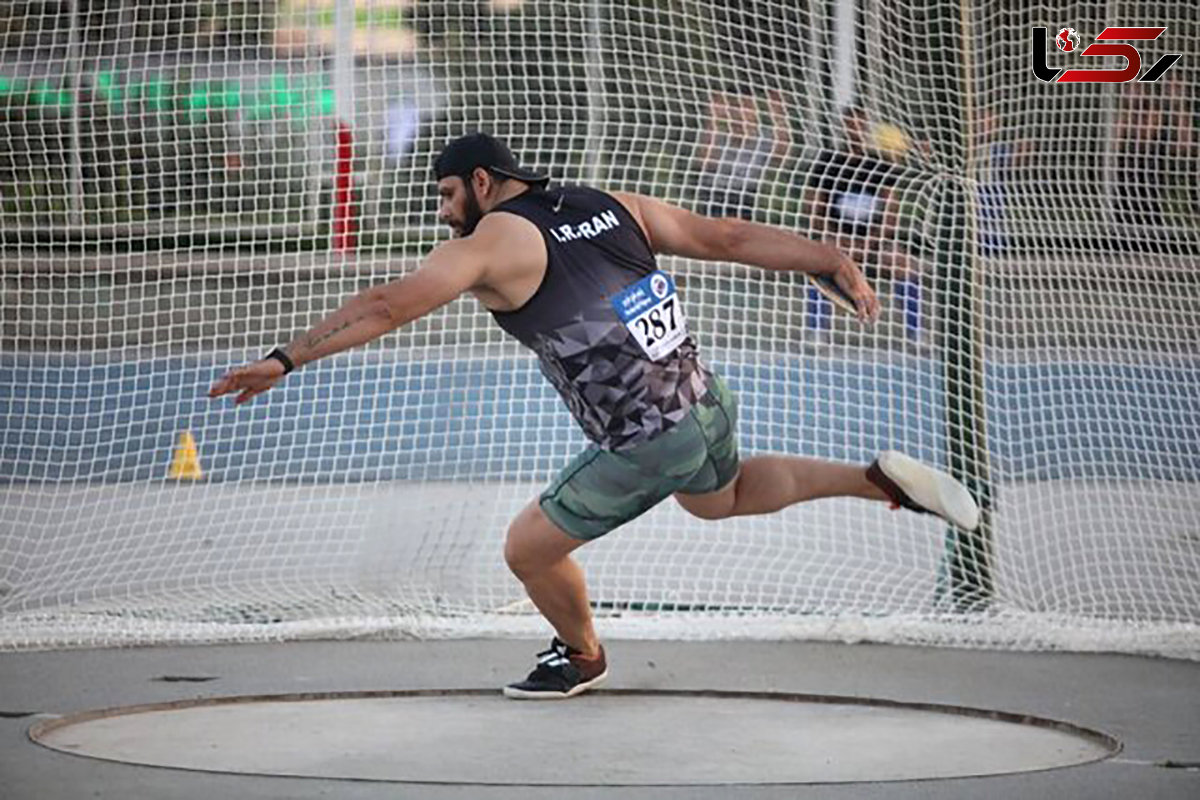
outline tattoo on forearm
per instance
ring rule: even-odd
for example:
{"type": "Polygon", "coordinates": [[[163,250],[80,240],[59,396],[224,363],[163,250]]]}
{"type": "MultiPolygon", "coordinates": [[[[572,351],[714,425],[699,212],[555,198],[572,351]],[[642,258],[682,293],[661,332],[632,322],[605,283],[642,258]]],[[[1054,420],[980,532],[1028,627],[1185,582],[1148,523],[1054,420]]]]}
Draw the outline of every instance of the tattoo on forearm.
{"type": "Polygon", "coordinates": [[[354,324],[363,318],[361,317],[353,321],[347,321],[336,327],[335,327],[324,333],[311,336],[306,339],[305,345],[309,350],[314,349],[326,341],[334,337],[339,333],[349,328],[354,324]]]}

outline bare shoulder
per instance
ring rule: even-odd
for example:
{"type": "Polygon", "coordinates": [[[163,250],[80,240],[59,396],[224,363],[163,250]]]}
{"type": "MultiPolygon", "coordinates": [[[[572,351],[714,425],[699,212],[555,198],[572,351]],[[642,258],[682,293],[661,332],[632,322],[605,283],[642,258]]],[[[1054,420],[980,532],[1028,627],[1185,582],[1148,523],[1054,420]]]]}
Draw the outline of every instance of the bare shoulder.
{"type": "Polygon", "coordinates": [[[729,225],[727,221],[711,219],[649,196],[630,193],[612,192],[614,196],[625,206],[640,224],[653,250],[658,253],[682,255],[702,259],[724,258],[729,225]]]}
{"type": "Polygon", "coordinates": [[[541,233],[535,224],[522,216],[504,211],[498,211],[484,215],[468,239],[489,246],[500,244],[519,246],[542,241],[541,233]]]}
{"type": "Polygon", "coordinates": [[[646,231],[646,223],[643,217],[642,207],[642,203],[646,198],[637,194],[626,192],[613,191],[608,193],[613,197],[616,198],[637,221],[644,231],[646,231]]]}
{"type": "Polygon", "coordinates": [[[518,215],[501,211],[485,214],[470,237],[458,241],[468,242],[476,255],[486,261],[486,267],[479,285],[481,299],[491,307],[504,307],[505,301],[499,299],[521,294],[524,286],[540,284],[548,259],[546,247],[541,231],[534,223],[518,215]]]}
{"type": "Polygon", "coordinates": [[[530,265],[537,267],[544,265],[546,258],[545,244],[540,231],[534,223],[518,215],[501,211],[484,215],[471,235],[461,240],[486,259],[491,269],[503,271],[530,265]]]}

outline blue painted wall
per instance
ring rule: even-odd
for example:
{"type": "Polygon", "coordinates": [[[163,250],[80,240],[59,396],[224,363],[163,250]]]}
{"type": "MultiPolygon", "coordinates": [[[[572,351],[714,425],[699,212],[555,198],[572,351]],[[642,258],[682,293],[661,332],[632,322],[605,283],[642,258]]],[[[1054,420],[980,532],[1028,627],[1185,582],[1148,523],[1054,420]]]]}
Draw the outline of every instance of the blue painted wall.
{"type": "MultiPolygon", "coordinates": [[[[367,480],[546,479],[585,442],[530,357],[435,362],[379,360],[378,356],[355,354],[298,371],[282,386],[240,408],[204,397],[208,386],[228,363],[207,357],[120,361],[83,356],[0,354],[0,481],[144,481],[164,478],[179,432],[189,429],[196,437],[207,480],[281,480],[332,483],[367,480]]],[[[1200,359],[1147,360],[1141,363],[1062,362],[991,365],[987,377],[988,434],[995,473],[1000,480],[1143,478],[1200,481],[1200,359]]],[[[713,363],[741,397],[741,445],[745,452],[779,451],[866,462],[878,449],[893,447],[938,464],[945,452],[940,364],[927,359],[899,355],[886,364],[796,356],[754,365],[713,363]]]]}

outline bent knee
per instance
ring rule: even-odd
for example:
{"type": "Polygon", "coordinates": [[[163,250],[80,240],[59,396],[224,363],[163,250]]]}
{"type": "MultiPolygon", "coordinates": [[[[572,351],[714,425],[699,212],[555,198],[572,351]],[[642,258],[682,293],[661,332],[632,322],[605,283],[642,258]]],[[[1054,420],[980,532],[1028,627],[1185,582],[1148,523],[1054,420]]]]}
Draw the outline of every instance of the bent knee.
{"type": "Polygon", "coordinates": [[[571,538],[548,519],[537,505],[533,504],[525,509],[514,519],[507,532],[504,548],[504,559],[511,572],[521,580],[534,576],[555,565],[584,542],[571,538]]]}
{"type": "Polygon", "coordinates": [[[521,545],[519,537],[515,536],[511,527],[504,545],[504,559],[510,571],[520,580],[538,573],[540,560],[535,550],[527,545],[521,545]]]}

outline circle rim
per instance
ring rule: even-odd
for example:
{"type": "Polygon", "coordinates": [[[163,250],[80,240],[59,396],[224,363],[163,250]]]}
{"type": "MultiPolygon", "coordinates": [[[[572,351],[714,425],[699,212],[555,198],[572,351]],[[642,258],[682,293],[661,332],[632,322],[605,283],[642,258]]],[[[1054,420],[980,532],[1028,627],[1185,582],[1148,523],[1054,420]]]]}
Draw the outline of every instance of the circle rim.
{"type": "Polygon", "coordinates": [[[43,738],[60,729],[97,720],[147,713],[185,710],[195,708],[259,704],[432,697],[485,697],[502,695],[500,690],[492,688],[428,688],[405,690],[366,690],[239,695],[175,700],[87,710],[41,720],[30,725],[26,735],[35,744],[55,752],[88,759],[142,767],[195,773],[409,785],[508,787],[541,787],[636,788],[847,785],[955,780],[1030,774],[1083,766],[1108,760],[1122,753],[1124,743],[1108,733],[1068,721],[1030,714],[952,704],[858,696],[787,692],[699,689],[634,689],[608,688],[593,690],[591,696],[693,698],[770,701],[824,705],[842,705],[919,711],[1029,726],[1074,735],[1104,749],[1097,757],[1067,764],[994,772],[975,772],[961,775],[852,780],[795,780],[664,782],[598,782],[440,780],[343,776],[329,777],[181,766],[141,762],[74,751],[50,744],[43,738]]]}

